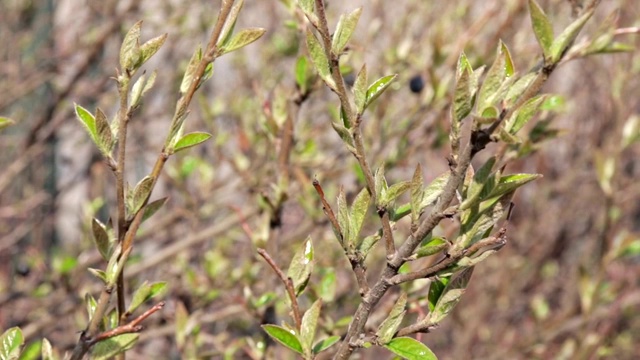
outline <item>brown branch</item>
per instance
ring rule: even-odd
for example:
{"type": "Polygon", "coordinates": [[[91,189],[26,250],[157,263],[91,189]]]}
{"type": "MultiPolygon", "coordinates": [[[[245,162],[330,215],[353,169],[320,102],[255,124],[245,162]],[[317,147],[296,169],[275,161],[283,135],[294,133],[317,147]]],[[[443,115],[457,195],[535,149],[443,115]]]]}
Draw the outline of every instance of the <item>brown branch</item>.
{"type": "Polygon", "coordinates": [[[333,227],[336,231],[339,238],[340,245],[342,246],[344,250],[347,250],[344,241],[342,230],[336,217],[330,205],[327,201],[323,190],[318,180],[314,179],[312,183],[321,200],[324,214],[325,214],[331,223],[333,227]]]}
{"type": "Polygon", "coordinates": [[[92,339],[88,341],[90,347],[101,341],[120,335],[130,333],[137,333],[143,330],[144,328],[140,323],[156,312],[160,310],[165,306],[165,302],[161,301],[127,324],[121,325],[115,328],[101,333],[97,335],[92,339]]]}
{"type": "Polygon", "coordinates": [[[300,331],[302,324],[302,318],[301,316],[293,282],[291,278],[286,276],[284,273],[270,256],[265,249],[259,248],[257,250],[258,254],[262,256],[265,260],[271,267],[281,280],[285,286],[292,305],[293,317],[296,324],[296,329],[300,331]]]}

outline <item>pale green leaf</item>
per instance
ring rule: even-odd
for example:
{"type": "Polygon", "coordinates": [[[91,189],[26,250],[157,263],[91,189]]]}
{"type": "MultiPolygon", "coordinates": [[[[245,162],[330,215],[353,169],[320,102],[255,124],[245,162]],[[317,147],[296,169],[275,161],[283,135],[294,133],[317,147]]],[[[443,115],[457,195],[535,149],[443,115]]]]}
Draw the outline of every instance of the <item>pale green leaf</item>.
{"type": "Polygon", "coordinates": [[[92,218],[92,231],[95,244],[101,255],[106,261],[109,257],[110,239],[105,225],[95,218],[92,218]]]}
{"type": "Polygon", "coordinates": [[[436,178],[425,188],[422,201],[420,207],[422,209],[435,203],[437,199],[440,195],[444,189],[449,179],[450,173],[446,172],[436,178]]]}
{"type": "Polygon", "coordinates": [[[302,56],[299,56],[296,62],[295,74],[296,82],[299,88],[301,93],[304,94],[307,92],[309,86],[308,81],[308,65],[306,57],[302,56]]]}
{"type": "Polygon", "coordinates": [[[195,73],[202,58],[202,49],[200,45],[198,45],[191,58],[186,68],[185,73],[181,82],[180,88],[180,92],[183,94],[187,92],[191,85],[194,79],[195,73]]]}
{"type": "Polygon", "coordinates": [[[316,344],[312,350],[312,354],[317,354],[329,348],[340,341],[340,336],[334,336],[321,340],[317,343],[316,344]]]}
{"type": "MultiPolygon", "coordinates": [[[[510,56],[504,43],[500,42],[498,53],[484,80],[478,94],[477,109],[481,114],[485,108],[492,106],[497,100],[502,84],[508,76],[509,71],[508,60],[510,63],[510,56]]],[[[510,64],[510,71],[513,72],[513,66],[510,64]]]]}
{"type": "Polygon", "coordinates": [[[539,95],[530,99],[521,106],[513,115],[505,125],[505,129],[511,134],[515,134],[530,120],[531,120],[545,100],[547,99],[547,95],[539,95]]]}
{"type": "Polygon", "coordinates": [[[114,144],[110,125],[104,112],[99,108],[97,108],[96,111],[95,121],[97,141],[97,145],[102,154],[106,156],[110,155],[112,148],[114,144]]]}
{"type": "Polygon", "coordinates": [[[566,51],[573,43],[575,39],[586,23],[590,19],[596,8],[591,8],[568,26],[552,43],[550,51],[552,64],[558,62],[566,51]]]}
{"type": "Polygon", "coordinates": [[[314,264],[314,251],[311,238],[307,237],[301,248],[295,253],[287,272],[287,277],[291,277],[296,291],[296,295],[300,295],[306,287],[312,272],[314,264]]]}
{"type": "Polygon", "coordinates": [[[455,89],[452,109],[453,115],[453,120],[457,129],[458,125],[471,111],[473,103],[472,82],[471,74],[473,73],[464,53],[462,53],[458,62],[457,72],[461,74],[457,78],[456,88],[455,89]]]}
{"type": "Polygon", "coordinates": [[[86,109],[79,105],[75,104],[74,108],[75,108],[76,115],[85,128],[96,145],[98,144],[95,117],[86,109]]]}
{"type": "Polygon", "coordinates": [[[166,33],[156,37],[149,40],[140,46],[141,57],[140,64],[142,65],[152,57],[160,48],[165,42],[168,35],[166,33]]]}
{"type": "Polygon", "coordinates": [[[119,58],[121,69],[125,72],[133,72],[139,66],[141,58],[141,53],[139,40],[141,29],[142,21],[137,21],[126,34],[121,46],[119,58]]]}
{"type": "Polygon", "coordinates": [[[313,339],[314,341],[319,316],[322,304],[322,300],[318,298],[313,304],[305,313],[302,318],[299,340],[300,341],[304,351],[307,355],[311,355],[312,351],[313,339]]]}
{"type": "Polygon", "coordinates": [[[420,164],[418,164],[415,170],[413,177],[411,181],[411,196],[410,200],[411,216],[411,224],[417,224],[417,223],[422,211],[421,204],[424,196],[423,189],[424,180],[420,164]]]}
{"type": "Polygon", "coordinates": [[[167,284],[166,282],[158,282],[150,284],[145,280],[136,290],[133,295],[131,302],[127,310],[128,313],[132,313],[141,305],[148,300],[156,296],[160,293],[166,288],[167,284]]]}
{"type": "Polygon", "coordinates": [[[433,324],[437,324],[449,314],[458,303],[464,293],[473,272],[473,267],[470,267],[463,270],[455,276],[452,280],[448,282],[429,317],[429,323],[433,324]]]}
{"type": "Polygon", "coordinates": [[[529,86],[537,76],[537,73],[531,72],[523,76],[519,79],[511,86],[507,92],[505,98],[505,102],[506,100],[508,106],[513,105],[529,86]]]}
{"type": "Polygon", "coordinates": [[[135,187],[133,193],[132,206],[130,215],[132,219],[142,207],[144,203],[148,198],[153,188],[155,182],[154,178],[150,176],[146,176],[145,178],[141,179],[135,187]]]}
{"type": "Polygon", "coordinates": [[[534,0],[529,0],[529,5],[531,21],[534,33],[542,49],[545,61],[551,59],[552,50],[551,49],[554,37],[552,25],[544,12],[538,3],[534,0]]]}
{"type": "Polygon", "coordinates": [[[332,50],[335,55],[340,55],[346,46],[354,31],[359,19],[362,12],[362,6],[350,13],[345,15],[341,15],[339,20],[335,31],[332,38],[332,50]]]}
{"type": "Polygon", "coordinates": [[[168,197],[164,197],[164,198],[159,199],[152,202],[148,203],[144,210],[144,212],[142,220],[143,222],[151,217],[165,204],[168,199],[168,197]]]}
{"type": "Polygon", "coordinates": [[[358,114],[362,114],[365,108],[367,95],[367,86],[368,78],[367,74],[366,63],[358,73],[354,83],[353,90],[354,98],[357,111],[358,114]]]}
{"type": "Polygon", "coordinates": [[[128,333],[124,334],[118,335],[99,342],[91,349],[91,360],[107,360],[133,347],[139,338],[139,333],[128,333]]]}
{"type": "Polygon", "coordinates": [[[351,224],[350,214],[347,202],[345,193],[343,188],[341,186],[337,199],[337,204],[338,210],[337,219],[341,230],[341,234],[343,239],[345,243],[344,246],[348,247],[352,244],[350,242],[352,238],[351,233],[352,233],[351,224]]]}
{"type": "Polygon", "coordinates": [[[15,121],[9,118],[3,117],[0,116],[0,130],[15,124],[15,121]]]}
{"type": "Polygon", "coordinates": [[[329,61],[326,55],[325,51],[313,32],[312,33],[308,28],[307,32],[306,41],[308,50],[313,63],[314,63],[315,68],[319,75],[328,86],[333,89],[335,88],[335,83],[331,75],[329,64],[329,61]]]}
{"type": "Polygon", "coordinates": [[[47,338],[43,338],[41,344],[41,359],[44,360],[56,360],[56,357],[54,356],[53,349],[51,344],[47,338]]]}
{"type": "Polygon", "coordinates": [[[420,258],[433,255],[441,252],[449,247],[448,242],[444,238],[440,237],[436,237],[417,249],[416,254],[416,258],[420,258]]]}
{"type": "Polygon", "coordinates": [[[248,28],[242,30],[231,38],[219,51],[220,56],[221,55],[234,51],[254,42],[264,35],[266,30],[262,28],[248,28]]]}
{"type": "Polygon", "coordinates": [[[353,202],[350,217],[351,221],[351,225],[350,231],[351,239],[349,239],[349,244],[353,243],[359,234],[361,229],[368,210],[371,196],[370,195],[366,188],[363,188],[356,197],[353,202]]]}
{"type": "Polygon", "coordinates": [[[219,48],[223,46],[230,40],[234,30],[239,13],[243,6],[245,0],[239,0],[234,4],[229,13],[223,27],[217,42],[217,47],[219,48]]]}
{"type": "Polygon", "coordinates": [[[377,330],[376,335],[380,344],[387,344],[393,337],[397,330],[401,324],[403,319],[406,312],[405,310],[407,299],[407,294],[403,292],[398,299],[387,317],[380,325],[377,330]]]}

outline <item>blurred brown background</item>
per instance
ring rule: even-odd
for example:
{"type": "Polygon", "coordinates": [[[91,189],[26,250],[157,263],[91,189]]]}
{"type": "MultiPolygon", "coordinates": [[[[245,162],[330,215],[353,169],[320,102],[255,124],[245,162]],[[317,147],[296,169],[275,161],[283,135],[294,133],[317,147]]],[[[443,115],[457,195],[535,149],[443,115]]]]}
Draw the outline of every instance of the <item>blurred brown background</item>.
{"type": "MultiPolygon", "coordinates": [[[[263,294],[273,290],[281,300],[285,293],[269,268],[255,253],[256,246],[265,246],[284,268],[296,247],[310,234],[316,247],[317,267],[310,283],[317,283],[327,271],[338,274],[335,301],[323,306],[325,332],[344,333],[344,328],[327,325],[353,313],[357,299],[349,266],[340,252],[310,182],[317,176],[332,202],[340,185],[353,194],[364,185],[355,174],[356,163],[330,127],[330,115],[338,103],[334,95],[320,86],[296,113],[287,198],[278,214],[269,211],[262,196],[271,196],[280,176],[276,164],[280,140],[269,131],[269,118],[280,116],[282,100],[295,92],[294,67],[296,57],[306,51],[293,17],[280,1],[247,1],[235,28],[262,27],[268,31],[257,43],[216,61],[213,78],[202,88],[193,103],[187,129],[214,133],[209,143],[173,157],[151,199],[170,196],[169,202],[141,231],[131,265],[125,271],[132,287],[144,281],[168,281],[167,307],[148,321],[141,343],[130,352],[129,358],[186,358],[195,352],[204,358],[256,358],[255,346],[263,340],[261,321],[290,321],[282,301],[275,301],[275,319],[267,306],[251,304],[263,294]],[[174,337],[175,310],[183,304],[198,329],[197,342],[181,345],[174,337]]],[[[114,178],[72,113],[75,102],[93,111],[97,105],[112,117],[117,109],[114,75],[120,43],[126,30],[139,19],[144,20],[142,40],[167,32],[169,40],[144,69],[158,71],[157,83],[132,121],[128,141],[128,181],[133,185],[148,172],[164,140],[186,64],[197,44],[206,42],[220,2],[163,0],[136,1],[1,0],[0,11],[0,114],[18,122],[0,134],[0,329],[20,325],[31,342],[46,336],[61,351],[69,350],[86,321],[84,293],[100,291],[98,282],[87,273],[86,267],[104,268],[91,239],[90,218],[105,220],[114,215],[114,178]]],[[[640,54],[636,52],[595,56],[570,62],[557,69],[543,91],[558,94],[558,104],[536,121],[546,121],[558,134],[525,159],[512,162],[506,172],[541,173],[545,177],[517,191],[507,247],[480,265],[462,302],[437,330],[420,338],[442,359],[632,359],[640,357],[640,242],[640,146],[636,143],[623,148],[624,125],[640,114],[640,54]],[[614,165],[609,187],[597,178],[606,163],[614,165]]],[[[540,52],[530,25],[526,1],[373,1],[329,2],[328,17],[334,25],[342,12],[365,6],[344,65],[357,71],[365,61],[371,78],[397,73],[400,78],[365,119],[366,144],[372,164],[386,163],[389,182],[409,179],[417,163],[421,163],[428,181],[446,170],[448,113],[457,56],[464,50],[474,66],[492,63],[500,38],[508,45],[520,74],[536,64],[540,52]],[[419,74],[426,85],[420,94],[410,92],[408,81],[419,74]]],[[[618,8],[620,28],[640,27],[640,8],[635,0],[603,1],[577,42],[595,33],[606,17],[618,8]]],[[[571,21],[572,1],[539,1],[559,31],[571,21]]],[[[380,251],[369,260],[372,277],[384,259],[380,251]]],[[[383,350],[361,351],[361,358],[391,357],[383,350]]],[[[620,34],[619,41],[639,46],[638,35],[620,34]]],[[[269,355],[285,359],[290,355],[277,347],[269,355]]],[[[415,301],[411,313],[417,317],[419,304],[415,301]]]]}

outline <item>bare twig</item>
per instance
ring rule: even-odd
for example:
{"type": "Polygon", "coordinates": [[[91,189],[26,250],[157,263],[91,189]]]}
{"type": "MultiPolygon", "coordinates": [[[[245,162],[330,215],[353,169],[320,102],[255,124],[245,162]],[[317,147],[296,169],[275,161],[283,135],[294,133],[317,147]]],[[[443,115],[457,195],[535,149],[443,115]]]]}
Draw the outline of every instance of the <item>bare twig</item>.
{"type": "Polygon", "coordinates": [[[286,276],[284,273],[270,256],[265,249],[259,248],[257,251],[273,269],[279,277],[285,286],[292,305],[293,317],[296,324],[296,329],[300,331],[302,324],[302,318],[301,316],[293,282],[291,278],[286,276]]]}

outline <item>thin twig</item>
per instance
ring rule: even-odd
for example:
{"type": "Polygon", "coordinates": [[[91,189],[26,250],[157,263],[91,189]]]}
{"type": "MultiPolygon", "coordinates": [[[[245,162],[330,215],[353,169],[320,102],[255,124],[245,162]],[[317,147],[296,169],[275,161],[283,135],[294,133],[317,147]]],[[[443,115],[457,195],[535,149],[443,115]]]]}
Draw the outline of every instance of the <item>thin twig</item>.
{"type": "Polygon", "coordinates": [[[144,328],[140,323],[150,316],[156,312],[160,310],[165,306],[165,302],[161,301],[127,324],[121,325],[113,329],[103,332],[99,334],[94,338],[88,341],[90,347],[101,341],[120,335],[130,333],[137,333],[143,330],[144,328]]]}
{"type": "Polygon", "coordinates": [[[346,247],[344,243],[344,239],[342,231],[338,221],[330,205],[326,199],[324,192],[318,180],[314,179],[312,183],[316,191],[320,197],[322,204],[322,208],[324,213],[327,217],[336,231],[340,241],[340,245],[346,250],[346,247]]]}
{"type": "Polygon", "coordinates": [[[265,249],[259,248],[258,247],[257,251],[273,269],[281,280],[285,286],[292,305],[293,317],[296,324],[296,329],[300,331],[302,324],[302,318],[301,316],[293,282],[291,278],[286,276],[284,273],[270,256],[265,249]]]}

